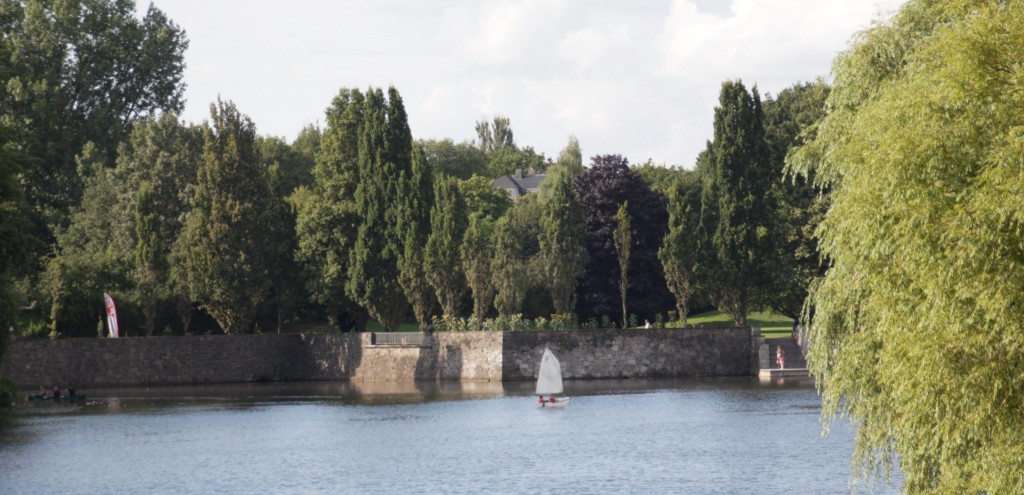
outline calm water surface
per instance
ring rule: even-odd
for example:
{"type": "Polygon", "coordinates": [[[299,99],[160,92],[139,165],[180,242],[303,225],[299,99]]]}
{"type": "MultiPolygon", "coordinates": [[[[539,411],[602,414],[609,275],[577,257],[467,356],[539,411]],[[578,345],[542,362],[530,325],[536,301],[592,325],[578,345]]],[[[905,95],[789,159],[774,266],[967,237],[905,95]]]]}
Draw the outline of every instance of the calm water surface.
{"type": "MultiPolygon", "coordinates": [[[[810,383],[761,384],[755,379],[701,379],[685,380],[566,382],[574,402],[564,410],[539,409],[529,383],[440,385],[308,384],[97,390],[83,391],[97,401],[83,405],[32,404],[0,419],[0,494],[70,493],[95,494],[242,493],[530,493],[848,494],[853,431],[840,420],[825,439],[821,435],[819,398],[810,383]]],[[[857,493],[899,493],[898,487],[876,482],[873,487],[860,484],[857,493]]]]}

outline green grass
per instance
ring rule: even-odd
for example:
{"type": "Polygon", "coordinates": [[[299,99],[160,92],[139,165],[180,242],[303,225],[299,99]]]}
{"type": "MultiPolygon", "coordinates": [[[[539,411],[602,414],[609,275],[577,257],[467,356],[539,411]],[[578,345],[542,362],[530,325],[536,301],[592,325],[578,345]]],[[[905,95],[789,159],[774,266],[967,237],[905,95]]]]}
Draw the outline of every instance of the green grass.
{"type": "MultiPolygon", "coordinates": [[[[749,314],[747,320],[749,325],[753,327],[760,327],[762,334],[765,338],[778,338],[792,336],[793,319],[769,312],[758,312],[749,314]]],[[[694,327],[734,327],[733,318],[718,311],[712,311],[688,317],[687,322],[688,326],[694,327]]],[[[674,324],[678,327],[679,321],[669,322],[674,324]]]]}

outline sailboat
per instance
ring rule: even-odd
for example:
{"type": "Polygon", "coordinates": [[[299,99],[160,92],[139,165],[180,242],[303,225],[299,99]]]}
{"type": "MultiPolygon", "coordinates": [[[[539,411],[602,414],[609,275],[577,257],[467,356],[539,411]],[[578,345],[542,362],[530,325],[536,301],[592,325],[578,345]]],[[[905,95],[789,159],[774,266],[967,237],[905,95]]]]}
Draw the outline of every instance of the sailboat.
{"type": "Polygon", "coordinates": [[[555,397],[555,395],[563,393],[563,387],[560,363],[553,353],[546,347],[542,357],[537,379],[536,392],[539,397],[538,402],[541,407],[566,407],[569,403],[571,398],[565,397],[555,397]]]}

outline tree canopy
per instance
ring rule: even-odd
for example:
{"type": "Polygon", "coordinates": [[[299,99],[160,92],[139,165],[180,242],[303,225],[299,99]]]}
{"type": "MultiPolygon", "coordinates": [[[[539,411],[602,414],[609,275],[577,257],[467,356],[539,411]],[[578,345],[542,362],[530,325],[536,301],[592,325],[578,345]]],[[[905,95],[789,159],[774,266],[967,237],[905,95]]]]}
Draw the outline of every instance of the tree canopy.
{"type": "Polygon", "coordinates": [[[759,302],[769,284],[768,268],[775,208],[771,190],[774,178],[764,135],[763,110],[756,87],[751,94],[740,81],[728,81],[723,84],[714,118],[714,137],[699,165],[704,182],[703,191],[704,227],[710,236],[713,262],[705,267],[711,271],[703,276],[705,287],[719,309],[733,317],[736,326],[745,326],[747,313],[759,302]]]}
{"type": "Polygon", "coordinates": [[[225,333],[245,333],[251,331],[260,304],[266,300],[272,285],[271,269],[280,253],[280,245],[266,240],[285,236],[284,203],[272,193],[266,169],[260,165],[257,153],[255,127],[249,118],[240,113],[232,102],[219,102],[211,107],[211,122],[204,127],[204,151],[192,204],[181,233],[175,244],[172,260],[172,273],[178,285],[188,292],[189,297],[214,317],[225,333]]]}
{"type": "Polygon", "coordinates": [[[621,204],[628,201],[628,212],[633,225],[629,272],[629,312],[647,319],[671,306],[671,296],[666,287],[663,270],[657,255],[667,228],[667,213],[664,199],[652,190],[646,182],[628,166],[628,160],[618,155],[600,155],[592,158],[590,168],[575,178],[575,189],[585,213],[587,262],[585,271],[577,292],[579,298],[576,310],[583,316],[599,316],[621,313],[618,261],[613,239],[613,233],[617,224],[616,215],[621,204]]]}
{"type": "Polygon", "coordinates": [[[3,0],[0,5],[0,67],[0,124],[9,126],[20,149],[38,160],[23,172],[27,199],[32,208],[38,232],[49,238],[49,228],[66,225],[68,212],[78,203],[84,187],[76,171],[75,157],[89,141],[106,166],[113,166],[118,146],[129,133],[132,123],[140,117],[159,111],[177,112],[183,108],[183,84],[184,54],[188,42],[183,31],[151,4],[142,20],[135,17],[135,2],[130,0],[79,0],[63,2],[40,0],[3,0]]]}
{"type": "Polygon", "coordinates": [[[831,188],[832,202],[818,230],[822,250],[831,262],[826,275],[811,293],[809,366],[820,384],[825,416],[848,415],[857,425],[855,460],[863,471],[899,462],[907,493],[1019,493],[1024,488],[1024,336],[1020,323],[1024,318],[1024,249],[1021,232],[1024,227],[1024,175],[1020,174],[1024,145],[1021,123],[1024,94],[1024,2],[911,0],[891,19],[864,32],[836,61],[828,114],[818,127],[816,138],[790,157],[795,168],[813,171],[818,182],[831,188]]]}

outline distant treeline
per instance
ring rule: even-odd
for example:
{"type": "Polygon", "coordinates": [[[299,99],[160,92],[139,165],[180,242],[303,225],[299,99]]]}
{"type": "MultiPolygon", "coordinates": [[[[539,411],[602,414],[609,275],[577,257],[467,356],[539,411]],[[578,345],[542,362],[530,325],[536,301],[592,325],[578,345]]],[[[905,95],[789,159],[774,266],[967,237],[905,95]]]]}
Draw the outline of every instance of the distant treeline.
{"type": "Polygon", "coordinates": [[[325,128],[306,126],[293,142],[258,134],[255,124],[228,100],[211,104],[209,121],[188,125],[175,116],[183,109],[185,32],[153,5],[140,21],[131,2],[84,0],[58,6],[40,1],[6,3],[0,21],[6,34],[0,41],[0,126],[0,189],[3,193],[0,245],[4,327],[14,327],[19,335],[92,336],[105,334],[102,294],[107,291],[117,302],[123,335],[275,331],[295,321],[329,321],[341,330],[364,330],[371,318],[388,330],[413,319],[425,329],[434,318],[473,317],[603,319],[625,326],[637,321],[684,317],[695,308],[719,307],[743,326],[748,312],[766,308],[795,318],[800,313],[809,281],[823,272],[812,233],[827,206],[827,195],[784,171],[785,155],[823,114],[828,88],[823,82],[798,84],[764,100],[737,80],[724,82],[714,121],[714,138],[690,170],[647,163],[638,166],[617,155],[594,156],[585,167],[579,142],[573,137],[557,158],[516,143],[510,121],[502,117],[476,123],[477,141],[414,140],[398,90],[342,88],[327,107],[325,128]],[[539,191],[514,201],[492,181],[517,170],[547,175],[539,191]]]}

